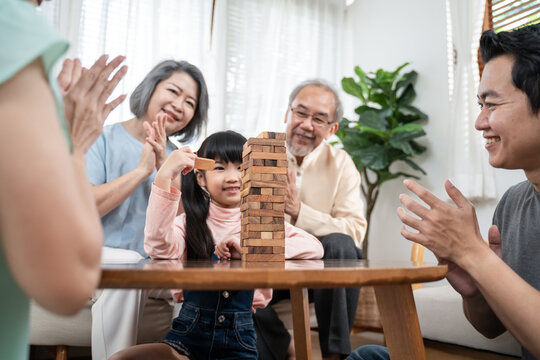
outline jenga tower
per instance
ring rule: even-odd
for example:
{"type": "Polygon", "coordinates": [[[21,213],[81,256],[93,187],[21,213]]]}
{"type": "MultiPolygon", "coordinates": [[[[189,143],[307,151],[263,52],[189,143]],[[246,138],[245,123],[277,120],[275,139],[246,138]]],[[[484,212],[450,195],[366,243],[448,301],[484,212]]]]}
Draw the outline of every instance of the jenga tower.
{"type": "Polygon", "coordinates": [[[255,138],[249,138],[243,149],[241,200],[241,235],[242,261],[284,261],[285,257],[284,197],[287,180],[287,171],[288,165],[285,147],[285,133],[263,132],[255,138]]]}

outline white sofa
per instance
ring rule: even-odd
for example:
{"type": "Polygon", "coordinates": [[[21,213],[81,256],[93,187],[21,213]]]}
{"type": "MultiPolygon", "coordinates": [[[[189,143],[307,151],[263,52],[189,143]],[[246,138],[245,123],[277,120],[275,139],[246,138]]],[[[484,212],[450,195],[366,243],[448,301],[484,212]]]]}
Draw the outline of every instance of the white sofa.
{"type": "Polygon", "coordinates": [[[462,309],[462,298],[450,285],[425,287],[413,291],[420,325],[423,338],[437,341],[465,346],[472,348],[491,351],[508,355],[521,356],[521,347],[509,332],[507,332],[494,339],[489,339],[480,334],[466,319],[462,309]]]}

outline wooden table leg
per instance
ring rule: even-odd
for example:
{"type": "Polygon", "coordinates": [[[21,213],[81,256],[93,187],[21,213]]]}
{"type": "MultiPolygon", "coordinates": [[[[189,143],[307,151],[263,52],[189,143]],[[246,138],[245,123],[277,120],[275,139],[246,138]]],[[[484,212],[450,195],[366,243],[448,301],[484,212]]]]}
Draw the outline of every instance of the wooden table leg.
{"type": "Polygon", "coordinates": [[[386,342],[389,350],[391,360],[409,359],[425,360],[425,351],[417,315],[412,289],[410,284],[396,285],[374,286],[378,306],[386,342]]]}
{"type": "Polygon", "coordinates": [[[308,293],[306,288],[291,288],[290,293],[292,310],[293,324],[293,331],[295,344],[296,360],[311,360],[312,356],[311,350],[311,339],[309,315],[309,308],[308,293]]]}

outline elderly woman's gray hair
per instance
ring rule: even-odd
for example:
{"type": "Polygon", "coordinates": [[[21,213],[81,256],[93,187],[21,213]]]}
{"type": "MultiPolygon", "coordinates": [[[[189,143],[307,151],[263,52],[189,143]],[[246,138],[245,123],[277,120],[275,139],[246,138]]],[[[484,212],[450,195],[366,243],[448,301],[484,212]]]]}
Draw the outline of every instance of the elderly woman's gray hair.
{"type": "Polygon", "coordinates": [[[323,88],[330,92],[334,95],[335,103],[335,110],[333,120],[333,122],[337,122],[341,121],[343,114],[343,106],[340,99],[337,91],[333,85],[327,81],[323,79],[309,79],[298,84],[292,91],[289,97],[289,105],[291,105],[295,98],[302,89],[308,86],[314,86],[323,88]]]}
{"type": "Polygon", "coordinates": [[[185,142],[192,139],[201,132],[201,130],[206,123],[209,103],[206,84],[203,76],[200,70],[195,66],[186,61],[165,60],[159,63],[152,69],[135,89],[130,98],[130,108],[133,114],[138,118],[142,118],[146,113],[151,98],[158,83],[168,78],[175,72],[183,72],[191,76],[198,85],[197,106],[193,118],[182,130],[170,135],[179,137],[178,141],[185,142]]]}

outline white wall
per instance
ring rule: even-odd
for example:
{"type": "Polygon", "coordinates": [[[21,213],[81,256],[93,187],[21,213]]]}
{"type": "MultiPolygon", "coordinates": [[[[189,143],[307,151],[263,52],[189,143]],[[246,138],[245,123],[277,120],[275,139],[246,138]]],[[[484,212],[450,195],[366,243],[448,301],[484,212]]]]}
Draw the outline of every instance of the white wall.
{"type": "MultiPolygon", "coordinates": [[[[449,145],[446,138],[450,124],[449,113],[447,68],[445,0],[357,0],[348,9],[348,22],[353,30],[352,64],[361,66],[365,71],[373,71],[379,68],[390,70],[405,62],[411,63],[405,70],[416,70],[419,75],[415,88],[417,93],[415,105],[430,117],[424,126],[427,134],[421,141],[429,149],[416,160],[428,175],[421,178],[420,183],[439,196],[443,196],[443,182],[448,177],[447,166],[447,150],[449,145]]],[[[395,212],[399,205],[398,195],[406,190],[399,179],[384,183],[371,220],[369,259],[382,259],[407,260],[410,255],[411,244],[400,236],[399,231],[401,224],[395,212]]],[[[520,171],[495,170],[498,198],[511,185],[524,179],[524,174],[520,171]]],[[[486,240],[496,202],[492,200],[475,203],[482,233],[486,240]]],[[[434,256],[429,252],[425,257],[426,261],[435,261],[434,256]]],[[[353,67],[350,71],[346,76],[353,76],[353,67]]]]}

